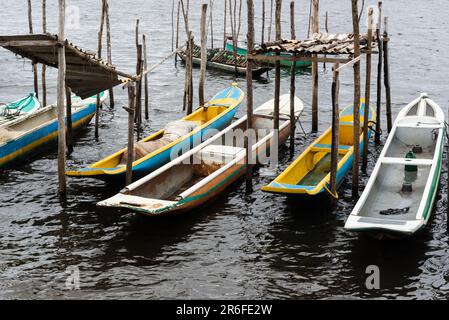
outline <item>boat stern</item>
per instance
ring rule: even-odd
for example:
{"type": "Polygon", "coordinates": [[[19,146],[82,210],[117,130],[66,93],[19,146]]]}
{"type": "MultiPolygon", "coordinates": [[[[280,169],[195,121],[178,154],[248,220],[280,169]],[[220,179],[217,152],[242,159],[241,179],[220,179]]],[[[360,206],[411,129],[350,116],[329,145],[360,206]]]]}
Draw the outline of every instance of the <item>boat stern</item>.
{"type": "Polygon", "coordinates": [[[140,196],[128,195],[120,193],[110,198],[99,202],[98,201],[97,206],[102,207],[109,207],[124,208],[149,215],[157,215],[169,212],[174,210],[178,205],[178,201],[171,201],[141,197],[140,196]]]}
{"type": "Polygon", "coordinates": [[[347,230],[355,232],[365,233],[373,235],[377,238],[399,238],[413,235],[424,226],[424,222],[420,220],[378,219],[378,218],[369,217],[354,215],[350,215],[347,220],[344,227],[347,230]]]}

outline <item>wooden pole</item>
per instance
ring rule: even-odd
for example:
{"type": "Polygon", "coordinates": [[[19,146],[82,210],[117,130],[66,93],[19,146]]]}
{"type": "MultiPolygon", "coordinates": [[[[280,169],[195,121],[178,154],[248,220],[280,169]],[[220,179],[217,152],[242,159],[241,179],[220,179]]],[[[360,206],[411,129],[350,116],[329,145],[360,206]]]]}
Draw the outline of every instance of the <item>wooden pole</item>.
{"type": "MultiPolygon", "coordinates": [[[[66,194],[66,178],[65,173],[66,151],[65,124],[64,122],[65,118],[65,108],[64,104],[65,86],[65,71],[66,67],[65,54],[65,45],[58,45],[58,72],[57,95],[58,125],[58,176],[59,186],[58,190],[59,194],[65,196],[66,194]]],[[[61,42],[65,37],[64,31],[65,19],[65,0],[58,0],[59,7],[58,24],[58,38],[61,42]]]]}
{"type": "Polygon", "coordinates": [[[174,16],[175,0],[172,0],[171,17],[171,45],[172,53],[174,50],[174,43],[175,39],[174,30],[174,16]]]}
{"type": "MultiPolygon", "coordinates": [[[[37,98],[39,97],[38,78],[38,73],[37,66],[35,62],[33,62],[32,65],[34,80],[34,90],[37,98]]],[[[32,12],[32,9],[31,0],[28,0],[28,15],[29,29],[29,33],[31,34],[35,33],[33,31],[32,12]]]]}
{"type": "MultiPolygon", "coordinates": [[[[248,57],[247,66],[246,78],[247,84],[247,132],[251,132],[253,125],[252,121],[253,119],[253,77],[252,73],[253,61],[252,59],[248,57]]],[[[248,26],[247,30],[247,48],[250,53],[254,49],[254,9],[253,0],[247,0],[247,22],[248,26]]],[[[249,141],[249,137],[251,137],[251,134],[247,134],[245,137],[246,159],[247,167],[246,177],[247,187],[251,188],[252,174],[252,169],[249,164],[253,161],[252,156],[252,141],[249,141]]]]}
{"type": "MultiPolygon", "coordinates": [[[[144,79],[144,87],[145,115],[145,119],[148,120],[149,118],[149,103],[148,88],[148,73],[146,73],[144,79]]],[[[147,59],[147,52],[146,41],[146,37],[147,36],[143,35],[143,48],[144,70],[147,70],[148,66],[147,59]]]]}
{"type": "Polygon", "coordinates": [[[268,28],[268,42],[272,41],[271,40],[272,27],[273,15],[273,6],[274,0],[271,0],[270,5],[270,20],[268,28]]]}
{"type": "Polygon", "coordinates": [[[203,3],[202,7],[201,18],[201,59],[200,76],[198,89],[199,93],[199,102],[200,106],[204,106],[205,102],[204,93],[204,89],[206,73],[207,55],[207,34],[206,21],[207,9],[208,5],[203,3]]]}
{"type": "Polygon", "coordinates": [[[135,101],[135,82],[128,82],[128,107],[124,109],[128,112],[128,140],[127,151],[126,174],[126,185],[131,184],[132,180],[132,165],[134,161],[134,123],[135,101]]]}
{"type": "Polygon", "coordinates": [[[223,49],[226,49],[227,37],[227,18],[227,1],[225,0],[224,3],[224,10],[223,27],[223,49]]]}
{"type": "MultiPolygon", "coordinates": [[[[105,16],[105,0],[102,0],[102,9],[100,23],[100,29],[98,33],[98,59],[101,59],[102,55],[102,44],[103,32],[105,16]]],[[[99,123],[100,111],[101,105],[100,94],[97,94],[96,99],[96,104],[95,125],[95,138],[98,139],[99,135],[99,123]]]]}
{"type": "Polygon", "coordinates": [[[261,40],[261,44],[265,43],[264,42],[265,36],[265,5],[265,0],[263,0],[262,5],[262,23],[261,40]]]}
{"type": "Polygon", "coordinates": [[[187,104],[187,114],[191,114],[193,110],[193,45],[194,45],[192,32],[190,30],[189,35],[189,52],[188,56],[189,62],[189,68],[188,72],[189,78],[188,76],[189,88],[189,92],[187,104]]]}
{"type": "MultiPolygon", "coordinates": [[[[290,135],[290,148],[291,152],[294,152],[295,130],[296,119],[295,118],[295,104],[296,82],[296,61],[292,61],[290,72],[291,76],[290,91],[290,130],[291,128],[290,135]]],[[[291,38],[292,40],[296,39],[295,24],[295,2],[291,0],[290,6],[290,10],[291,32],[291,38]]],[[[295,56],[296,58],[296,53],[295,56]]]]}
{"type": "MultiPolygon", "coordinates": [[[[112,64],[112,54],[111,37],[110,26],[109,7],[108,0],[105,0],[105,10],[106,28],[106,32],[107,52],[107,62],[108,64],[112,64]]],[[[109,88],[110,108],[114,108],[115,104],[114,99],[114,92],[112,87],[109,88]]]]}
{"type": "MultiPolygon", "coordinates": [[[[136,95],[135,110],[137,113],[137,115],[135,115],[136,122],[137,140],[140,140],[141,133],[142,113],[142,106],[141,102],[142,90],[142,81],[140,80],[136,82],[136,95]]],[[[142,44],[138,44],[137,51],[137,55],[136,74],[141,75],[143,70],[143,62],[142,58],[143,52],[143,48],[142,44]]]]}
{"type": "MultiPolygon", "coordinates": [[[[279,126],[279,121],[280,87],[280,61],[276,59],[275,66],[275,84],[274,111],[273,115],[274,125],[274,129],[278,134],[279,126]]],[[[281,20],[282,0],[276,0],[275,5],[276,5],[275,12],[275,23],[276,41],[281,40],[281,20]]]]}
{"type": "MultiPolygon", "coordinates": [[[[318,131],[318,62],[313,60],[312,65],[312,131],[318,131]]],[[[313,33],[319,33],[319,19],[318,21],[319,13],[319,0],[313,0],[313,33]]],[[[315,53],[311,58],[316,58],[317,56],[315,53]]]]}
{"type": "MultiPolygon", "coordinates": [[[[42,66],[42,105],[44,108],[47,104],[47,100],[46,83],[46,66],[44,63],[42,66]]],[[[42,25],[43,33],[47,33],[46,22],[46,0],[42,0],[42,25]]]]}
{"type": "Polygon", "coordinates": [[[236,0],[234,0],[234,9],[232,6],[232,2],[233,1],[229,0],[229,5],[230,21],[232,37],[233,45],[233,52],[234,58],[235,64],[234,62],[235,72],[236,77],[238,74],[237,56],[238,44],[238,37],[236,29],[236,0]]]}
{"type": "MultiPolygon", "coordinates": [[[[329,33],[328,28],[328,11],[326,11],[325,16],[325,32],[328,34],[329,33]]],[[[323,69],[326,69],[326,63],[323,63],[323,69]]],[[[326,57],[326,55],[323,56],[326,57]]]]}
{"type": "Polygon", "coordinates": [[[337,176],[338,166],[339,132],[339,100],[338,102],[339,94],[339,63],[335,63],[334,67],[332,87],[332,133],[331,156],[331,166],[330,170],[331,174],[330,179],[330,188],[333,198],[337,193],[337,176]]]}
{"type": "Polygon", "coordinates": [[[189,27],[188,14],[188,10],[189,2],[187,2],[187,11],[183,0],[180,0],[181,8],[182,8],[183,18],[185,26],[186,36],[186,40],[185,65],[185,80],[184,87],[183,106],[183,110],[188,110],[188,103],[190,95],[190,88],[191,80],[190,82],[191,77],[189,73],[191,68],[190,67],[190,61],[191,63],[190,55],[191,49],[190,51],[191,40],[190,42],[191,34],[189,27]]]}
{"type": "Polygon", "coordinates": [[[362,168],[362,172],[366,174],[367,166],[368,146],[369,142],[368,137],[368,127],[370,104],[370,98],[371,76],[371,68],[372,54],[371,56],[372,43],[373,27],[372,29],[373,21],[373,10],[371,7],[368,12],[368,32],[366,60],[366,69],[365,92],[365,104],[364,113],[363,136],[364,141],[363,145],[362,168]]]}
{"type": "MultiPolygon", "coordinates": [[[[178,0],[177,17],[176,34],[176,49],[180,48],[179,47],[179,33],[180,9],[180,0],[178,0]]],[[[175,68],[177,65],[178,54],[175,54],[175,68]]]]}
{"type": "Polygon", "coordinates": [[[72,103],[71,98],[72,92],[70,88],[66,85],[65,91],[66,97],[66,124],[67,128],[66,135],[67,155],[69,155],[73,152],[73,148],[72,119],[72,103]]]}
{"type": "MultiPolygon", "coordinates": [[[[354,106],[353,115],[354,119],[353,126],[353,146],[354,150],[353,163],[353,169],[352,194],[353,198],[358,197],[359,177],[360,144],[359,139],[360,141],[360,61],[357,61],[354,65],[354,106]]],[[[352,0],[352,17],[353,23],[354,45],[354,58],[358,58],[360,55],[360,38],[359,40],[360,33],[359,29],[358,6],[358,0],[352,0]]]]}
{"type": "Polygon", "coordinates": [[[376,29],[376,35],[378,46],[378,55],[377,78],[377,85],[376,118],[376,122],[375,143],[380,145],[381,129],[381,105],[382,83],[382,74],[383,52],[383,44],[381,38],[381,34],[380,27],[381,29],[382,7],[382,1],[378,1],[378,19],[376,29]]]}
{"type": "Polygon", "coordinates": [[[392,121],[391,98],[391,93],[389,73],[389,62],[388,43],[389,39],[388,38],[388,17],[385,17],[384,20],[383,46],[384,68],[384,80],[386,99],[386,106],[387,126],[387,130],[390,134],[392,127],[392,121]]]}
{"type": "Polygon", "coordinates": [[[210,0],[209,2],[210,18],[209,16],[210,24],[210,33],[211,39],[210,44],[211,42],[211,46],[212,50],[214,47],[214,43],[213,26],[213,0],[210,0]]]}

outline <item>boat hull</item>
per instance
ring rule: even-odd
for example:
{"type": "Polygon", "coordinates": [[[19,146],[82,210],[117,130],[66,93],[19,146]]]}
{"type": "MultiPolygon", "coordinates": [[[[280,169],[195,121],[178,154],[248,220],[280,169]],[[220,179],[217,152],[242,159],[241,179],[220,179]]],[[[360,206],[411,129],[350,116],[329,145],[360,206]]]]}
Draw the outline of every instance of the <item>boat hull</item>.
{"type": "MultiPolygon", "coordinates": [[[[4,145],[0,147],[0,168],[11,165],[14,162],[18,160],[23,160],[25,157],[38,152],[49,146],[53,142],[58,138],[58,124],[57,117],[44,125],[39,127],[23,136],[8,142],[4,145]]],[[[88,124],[94,115],[96,110],[96,104],[90,104],[72,113],[72,124],[74,131],[88,124]]]]}

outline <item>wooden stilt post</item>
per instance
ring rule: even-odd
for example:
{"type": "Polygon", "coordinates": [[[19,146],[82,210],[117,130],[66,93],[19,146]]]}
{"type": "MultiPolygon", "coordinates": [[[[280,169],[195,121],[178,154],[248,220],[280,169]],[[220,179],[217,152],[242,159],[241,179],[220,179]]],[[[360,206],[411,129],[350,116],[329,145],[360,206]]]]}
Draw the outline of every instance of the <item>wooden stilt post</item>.
{"type": "Polygon", "coordinates": [[[382,74],[383,52],[383,44],[381,38],[381,33],[380,28],[381,30],[382,6],[382,1],[378,1],[378,19],[376,29],[376,35],[378,46],[378,55],[377,78],[377,85],[376,118],[376,122],[375,143],[380,145],[381,131],[381,105],[382,83],[382,74]]]}
{"type": "Polygon", "coordinates": [[[384,68],[384,80],[386,99],[386,106],[387,126],[387,130],[389,134],[392,127],[392,121],[391,98],[391,93],[389,73],[389,64],[388,43],[389,39],[388,38],[388,17],[385,17],[384,20],[383,46],[384,68]]]}
{"type": "MultiPolygon", "coordinates": [[[[140,140],[141,133],[142,113],[141,94],[142,96],[142,81],[141,79],[137,81],[136,82],[136,95],[135,110],[137,113],[137,115],[135,115],[136,122],[137,140],[140,140]]],[[[137,57],[136,72],[137,76],[142,74],[143,59],[142,61],[143,48],[142,44],[138,44],[137,49],[137,57]]]]}
{"type": "MultiPolygon", "coordinates": [[[[254,161],[252,158],[252,141],[250,141],[251,134],[249,133],[253,126],[252,122],[253,118],[253,76],[252,74],[253,60],[248,56],[247,65],[246,79],[247,83],[247,131],[248,133],[245,137],[246,159],[247,167],[246,180],[248,189],[251,189],[252,173],[252,169],[249,164],[254,161]]],[[[253,0],[247,0],[247,22],[248,26],[247,30],[247,45],[248,53],[252,51],[254,47],[254,7],[253,0]]]]}
{"type": "MultiPolygon", "coordinates": [[[[33,62],[32,65],[34,80],[34,90],[37,98],[39,97],[38,78],[38,73],[37,66],[35,62],[33,62]]],[[[32,34],[33,34],[33,28],[32,13],[32,9],[31,0],[28,0],[28,15],[29,29],[29,33],[32,34]]]]}
{"type": "Polygon", "coordinates": [[[189,54],[188,52],[189,66],[188,75],[189,88],[188,92],[189,92],[187,104],[187,114],[191,114],[193,110],[193,48],[194,44],[193,39],[193,35],[191,31],[189,33],[189,54]]]}
{"type": "Polygon", "coordinates": [[[206,74],[207,54],[207,36],[206,21],[207,9],[208,5],[203,3],[202,7],[201,18],[201,59],[200,76],[198,89],[199,95],[199,102],[200,106],[204,106],[205,102],[204,93],[204,87],[206,74]]]}
{"type": "MultiPolygon", "coordinates": [[[[105,0],[102,0],[102,9],[100,23],[100,29],[98,33],[98,59],[101,59],[102,55],[102,44],[103,32],[105,16],[105,0]]],[[[100,111],[101,105],[100,94],[97,94],[96,99],[96,104],[95,125],[95,138],[98,139],[99,135],[99,123],[100,111]]]]}
{"type": "Polygon", "coordinates": [[[175,4],[175,0],[172,0],[171,17],[171,29],[172,27],[171,34],[171,50],[173,53],[174,49],[174,43],[175,39],[174,28],[174,16],[175,4]]]}
{"type": "Polygon", "coordinates": [[[128,139],[127,152],[126,173],[126,185],[131,184],[132,180],[132,165],[134,161],[134,123],[135,101],[135,82],[130,82],[127,84],[128,88],[128,107],[125,107],[125,109],[128,113],[128,139]]]}
{"type": "Polygon", "coordinates": [[[188,14],[188,10],[189,2],[187,2],[187,11],[183,0],[180,0],[183,16],[185,27],[187,42],[186,41],[185,58],[185,82],[184,87],[183,108],[184,112],[187,108],[187,114],[191,113],[190,101],[192,100],[191,95],[192,97],[192,74],[191,76],[192,68],[192,43],[193,45],[192,34],[189,28],[188,14]]]}
{"type": "Polygon", "coordinates": [[[213,28],[213,0],[210,0],[209,3],[209,8],[210,14],[209,18],[210,22],[210,33],[211,39],[210,44],[211,42],[211,46],[212,50],[214,47],[214,43],[213,28]]]}
{"type": "Polygon", "coordinates": [[[227,37],[227,1],[225,0],[224,3],[224,10],[223,27],[223,49],[226,49],[227,37]]]}
{"type": "MultiPolygon", "coordinates": [[[[359,144],[360,134],[360,61],[357,61],[354,65],[354,107],[353,116],[354,120],[353,127],[353,132],[354,136],[353,143],[354,152],[353,161],[353,169],[352,194],[353,198],[358,197],[359,177],[360,143],[359,144]]],[[[358,6],[358,0],[352,0],[352,17],[353,23],[354,45],[354,58],[358,58],[360,55],[360,38],[359,40],[360,33],[359,29],[358,6]]]]}
{"type": "Polygon", "coordinates": [[[332,133],[331,156],[331,164],[330,173],[331,171],[330,180],[330,190],[334,199],[337,193],[337,176],[338,166],[339,132],[339,69],[338,71],[339,65],[337,62],[334,66],[333,74],[332,91],[332,133]]]}
{"type": "MultiPolygon", "coordinates": [[[[275,77],[274,110],[273,117],[274,125],[274,129],[277,135],[279,128],[279,124],[280,90],[280,61],[276,59],[275,66],[275,77]]],[[[276,0],[275,5],[276,5],[275,10],[275,21],[276,41],[281,40],[281,20],[282,0],[276,0]]]]}
{"type": "MultiPolygon", "coordinates": [[[[325,16],[325,32],[328,33],[329,33],[328,28],[328,11],[326,11],[325,16]]],[[[323,63],[323,68],[325,71],[326,67],[326,63],[323,63]]],[[[325,56],[326,58],[326,55],[325,56]]]]}
{"type": "MultiPolygon", "coordinates": [[[[47,100],[46,83],[46,66],[44,63],[42,66],[42,105],[44,108],[47,104],[47,100]]],[[[47,33],[46,22],[46,0],[42,0],[42,25],[43,33],[47,33]]]]}
{"type": "MultiPolygon", "coordinates": [[[[236,8],[237,4],[236,5],[236,0],[234,0],[234,7],[232,7],[232,3],[231,0],[229,0],[230,21],[231,29],[233,44],[233,51],[235,63],[235,74],[237,77],[238,73],[237,57],[238,43],[238,39],[237,24],[236,26],[237,20],[236,22],[237,18],[236,8]]],[[[241,0],[240,1],[240,11],[241,9],[241,0]]],[[[239,23],[240,25],[240,20],[239,23]]]]}
{"type": "MultiPolygon", "coordinates": [[[[313,60],[312,65],[312,131],[318,131],[318,62],[313,60]]],[[[319,0],[313,0],[313,33],[319,32],[319,0]]],[[[317,56],[315,53],[311,58],[316,58],[317,56]]]]}
{"type": "MultiPolygon", "coordinates": [[[[64,122],[65,118],[65,108],[64,104],[65,86],[65,71],[66,67],[65,54],[65,46],[61,44],[58,48],[58,73],[57,96],[58,124],[58,176],[59,186],[58,191],[60,195],[65,196],[66,194],[66,178],[65,173],[66,151],[65,124],[64,122]]],[[[62,42],[65,38],[64,30],[65,20],[65,0],[58,0],[59,7],[58,24],[58,39],[62,42]]]]}
{"type": "MultiPolygon", "coordinates": [[[[290,136],[290,148],[291,152],[294,152],[295,130],[296,119],[295,118],[295,104],[296,82],[296,61],[292,61],[290,72],[291,76],[290,91],[290,123],[291,127],[290,136]]],[[[295,24],[295,2],[291,0],[290,6],[290,10],[291,32],[291,38],[292,40],[296,39],[295,24]]],[[[293,56],[296,57],[296,54],[293,56]]]]}
{"type": "Polygon", "coordinates": [[[270,20],[268,28],[268,42],[272,41],[271,40],[272,29],[273,15],[274,0],[271,0],[270,5],[270,20]]]}
{"type": "MultiPolygon", "coordinates": [[[[105,0],[105,10],[106,28],[106,32],[107,52],[107,62],[108,64],[112,64],[112,54],[111,37],[110,26],[109,7],[108,0],[105,0]]],[[[114,108],[115,104],[114,99],[114,92],[112,86],[110,89],[109,87],[110,108],[114,108]]]]}
{"type": "MultiPolygon", "coordinates": [[[[176,48],[178,51],[179,47],[179,33],[180,9],[180,0],[178,0],[177,16],[176,33],[176,48]]],[[[175,68],[177,65],[178,54],[175,54],[175,68]]]]}
{"type": "MultiPolygon", "coordinates": [[[[144,79],[144,93],[145,113],[145,119],[148,120],[149,118],[149,109],[148,84],[148,73],[146,73],[144,79]]],[[[143,35],[143,53],[144,65],[143,69],[147,71],[148,66],[147,59],[146,37],[147,36],[143,35]]]]}
{"type": "Polygon", "coordinates": [[[371,53],[372,45],[372,37],[373,31],[372,27],[373,23],[373,10],[371,7],[368,12],[368,40],[366,58],[366,69],[365,92],[365,102],[364,115],[363,134],[364,140],[363,147],[362,168],[362,172],[366,174],[367,166],[368,146],[369,142],[368,137],[368,127],[370,104],[370,98],[371,76],[371,67],[372,57],[371,53]]]}
{"type": "Polygon", "coordinates": [[[70,155],[73,151],[73,145],[72,124],[72,106],[71,95],[72,93],[70,87],[66,86],[65,90],[66,98],[66,124],[67,128],[66,135],[67,155],[70,155]]]}
{"type": "Polygon", "coordinates": [[[265,0],[263,0],[262,5],[262,22],[261,39],[261,44],[263,44],[265,39],[265,8],[265,0]]]}

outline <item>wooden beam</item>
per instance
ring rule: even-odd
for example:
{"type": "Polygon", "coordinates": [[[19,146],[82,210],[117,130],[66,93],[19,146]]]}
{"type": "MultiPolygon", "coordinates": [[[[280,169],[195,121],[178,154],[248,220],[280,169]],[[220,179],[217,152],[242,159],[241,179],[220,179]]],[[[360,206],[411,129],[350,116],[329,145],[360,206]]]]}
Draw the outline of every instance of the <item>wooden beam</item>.
{"type": "MultiPolygon", "coordinates": [[[[148,93],[149,95],[148,80],[148,73],[145,73],[144,80],[144,93],[145,113],[145,119],[148,120],[149,118],[149,98],[148,93]]],[[[143,68],[146,70],[148,69],[147,56],[146,37],[144,33],[143,38],[143,54],[144,64],[143,68]]]]}
{"type": "MultiPolygon", "coordinates": [[[[38,72],[36,63],[34,62],[32,62],[33,75],[34,81],[34,89],[36,96],[37,100],[39,97],[38,76],[38,72]]],[[[29,29],[29,33],[32,34],[33,34],[33,28],[32,13],[32,9],[31,0],[28,0],[28,15],[29,29]]]]}
{"type": "Polygon", "coordinates": [[[337,62],[334,66],[332,88],[332,128],[331,155],[330,178],[330,185],[331,197],[335,198],[337,191],[337,183],[338,161],[339,139],[339,103],[338,99],[339,93],[339,65],[337,62]]]}
{"type": "MultiPolygon", "coordinates": [[[[252,73],[253,61],[250,57],[247,61],[247,70],[246,74],[247,90],[247,132],[251,132],[253,125],[252,121],[253,119],[253,77],[252,73]]],[[[252,50],[254,47],[254,7],[253,0],[247,0],[247,21],[248,25],[247,42],[247,46],[248,50],[252,50]]],[[[252,158],[252,147],[253,141],[249,141],[249,139],[252,135],[248,133],[245,137],[245,142],[247,170],[246,175],[247,187],[251,187],[252,175],[252,169],[249,164],[254,161],[252,158]]]]}
{"type": "MultiPolygon", "coordinates": [[[[371,54],[367,53],[366,58],[366,67],[365,90],[365,104],[364,113],[363,136],[363,145],[362,168],[362,172],[366,174],[368,159],[368,146],[369,142],[368,137],[368,128],[370,105],[370,99],[371,77],[371,54]]],[[[368,12],[368,35],[367,39],[368,45],[368,52],[372,51],[371,50],[372,39],[373,31],[373,10],[371,7],[368,12]]]]}
{"type": "MultiPolygon", "coordinates": [[[[279,119],[280,97],[280,60],[276,60],[275,65],[275,81],[274,104],[274,110],[273,117],[275,134],[279,134],[279,119]]],[[[281,20],[282,4],[282,0],[276,0],[275,5],[275,25],[276,41],[281,40],[281,20]]]]}
{"type": "Polygon", "coordinates": [[[130,82],[127,84],[128,88],[128,108],[124,108],[128,113],[128,139],[127,150],[126,173],[126,185],[132,184],[132,165],[134,161],[134,123],[135,101],[135,82],[130,82]]]}
{"type": "Polygon", "coordinates": [[[72,123],[72,102],[71,97],[72,93],[70,87],[69,88],[66,84],[66,122],[67,128],[66,135],[67,155],[70,155],[73,151],[73,144],[72,123]]]}
{"type": "Polygon", "coordinates": [[[389,63],[388,40],[388,17],[385,17],[384,20],[383,46],[384,68],[384,80],[386,99],[386,106],[387,126],[387,130],[390,134],[392,127],[392,118],[391,97],[391,93],[389,73],[389,63]]]}
{"type": "MultiPolygon", "coordinates": [[[[359,61],[354,64],[354,96],[353,123],[353,148],[354,148],[352,176],[353,177],[352,184],[352,194],[353,198],[358,197],[359,177],[360,143],[360,63],[359,61]]],[[[360,55],[359,22],[358,13],[358,0],[352,0],[352,19],[353,23],[354,45],[354,58],[358,58],[360,55]]]]}
{"type": "MultiPolygon", "coordinates": [[[[312,61],[312,131],[318,131],[318,61],[312,61]]],[[[319,0],[313,0],[313,33],[319,33],[319,0]]],[[[316,59],[316,54],[312,56],[316,59]]]]}
{"type": "Polygon", "coordinates": [[[199,102],[200,106],[204,106],[205,102],[204,93],[204,87],[206,75],[207,61],[207,36],[206,21],[207,9],[208,5],[203,3],[202,7],[201,16],[201,55],[200,72],[200,76],[198,88],[199,96],[199,102]]]}
{"type": "MultiPolygon", "coordinates": [[[[42,66],[42,80],[41,78],[42,84],[42,105],[45,107],[47,104],[47,97],[46,78],[46,66],[44,63],[42,66]]],[[[42,0],[42,27],[43,33],[47,33],[46,18],[46,0],[42,0]]]]}
{"type": "MultiPolygon", "coordinates": [[[[295,115],[295,105],[296,83],[296,61],[293,61],[290,70],[291,81],[290,82],[290,150],[293,154],[295,146],[294,144],[295,140],[295,126],[296,122],[295,115]]],[[[295,26],[295,2],[291,0],[290,7],[291,39],[296,39],[295,26]]]]}
{"type": "Polygon", "coordinates": [[[377,91],[376,112],[375,143],[380,145],[381,131],[381,105],[382,83],[382,74],[383,52],[383,45],[381,35],[382,1],[378,1],[378,19],[376,29],[376,35],[378,46],[379,53],[378,55],[377,78],[377,91]]]}
{"type": "Polygon", "coordinates": [[[287,61],[307,61],[316,62],[339,63],[348,63],[353,59],[347,58],[335,58],[323,57],[301,56],[297,56],[293,55],[289,56],[284,55],[280,56],[278,55],[268,56],[260,54],[248,54],[248,57],[251,57],[251,59],[264,62],[287,61]]]}
{"type": "MultiPolygon", "coordinates": [[[[106,33],[107,53],[107,62],[108,64],[112,64],[112,52],[111,37],[110,26],[109,7],[108,0],[105,0],[105,11],[106,29],[106,33]]],[[[112,86],[109,90],[110,106],[110,108],[114,108],[115,103],[114,100],[114,91],[112,86]]]]}
{"type": "MultiPolygon", "coordinates": [[[[66,177],[65,173],[66,151],[65,122],[64,124],[65,116],[65,107],[64,103],[65,87],[65,46],[60,46],[58,49],[58,66],[59,64],[58,72],[57,95],[58,125],[58,180],[59,184],[58,191],[60,195],[65,196],[66,194],[66,177]]],[[[58,0],[59,7],[58,24],[58,39],[64,39],[65,11],[65,0],[58,0]]]]}
{"type": "MultiPolygon", "coordinates": [[[[100,21],[100,28],[98,34],[98,41],[97,45],[98,53],[97,51],[98,59],[101,59],[102,55],[102,42],[104,25],[105,17],[105,1],[107,0],[102,0],[102,9],[100,21]]],[[[95,138],[98,139],[99,135],[99,123],[100,113],[101,103],[100,94],[96,94],[96,103],[95,124],[95,138]]]]}

